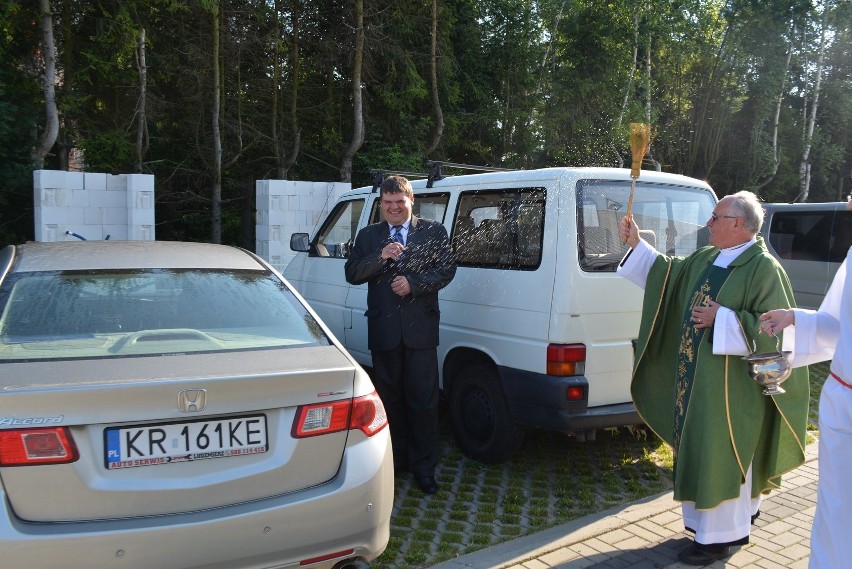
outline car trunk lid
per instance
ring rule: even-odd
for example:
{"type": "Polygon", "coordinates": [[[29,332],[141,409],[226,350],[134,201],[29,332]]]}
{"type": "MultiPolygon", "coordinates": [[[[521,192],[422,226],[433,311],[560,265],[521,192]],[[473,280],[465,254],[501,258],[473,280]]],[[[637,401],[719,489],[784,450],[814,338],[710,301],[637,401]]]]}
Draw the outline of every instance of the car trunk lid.
{"type": "Polygon", "coordinates": [[[0,480],[18,518],[38,522],[105,519],[170,514],[220,507],[298,491],[331,481],[339,470],[348,434],[347,430],[306,438],[294,438],[291,433],[298,406],[352,398],[356,366],[335,346],[329,346],[110,359],[32,362],[6,363],[0,400],[0,428],[4,430],[43,425],[68,427],[81,456],[74,463],[0,468],[0,480]],[[116,456],[116,440],[131,444],[130,457],[138,463],[127,464],[126,456],[116,456]],[[189,437],[192,457],[182,452],[189,437]],[[171,455],[162,461],[164,451],[171,455]]]}

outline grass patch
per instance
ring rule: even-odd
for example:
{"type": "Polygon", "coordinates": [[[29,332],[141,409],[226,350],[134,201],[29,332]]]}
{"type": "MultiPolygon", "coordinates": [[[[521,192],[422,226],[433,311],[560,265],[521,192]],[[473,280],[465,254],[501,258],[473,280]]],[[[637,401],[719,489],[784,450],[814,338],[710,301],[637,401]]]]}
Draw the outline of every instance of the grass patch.
{"type": "Polygon", "coordinates": [[[430,557],[430,551],[426,546],[419,544],[412,544],[415,546],[406,553],[403,557],[408,566],[417,567],[423,567],[425,563],[430,557]]]}
{"type": "MultiPolygon", "coordinates": [[[[641,427],[600,430],[595,441],[579,442],[555,431],[529,430],[524,445],[513,461],[503,464],[482,464],[463,455],[453,441],[448,418],[442,419],[441,452],[437,475],[442,490],[431,496],[423,495],[409,475],[396,479],[397,497],[391,521],[391,536],[385,553],[372,563],[373,569],[422,568],[534,532],[553,527],[585,515],[661,493],[671,488],[672,451],[651,432],[641,427]]],[[[810,366],[809,440],[818,434],[818,402],[822,385],[829,372],[828,363],[810,366]]]]}
{"type": "Polygon", "coordinates": [[[440,522],[436,519],[430,519],[424,518],[418,521],[418,529],[429,530],[433,532],[438,529],[440,522]]]}

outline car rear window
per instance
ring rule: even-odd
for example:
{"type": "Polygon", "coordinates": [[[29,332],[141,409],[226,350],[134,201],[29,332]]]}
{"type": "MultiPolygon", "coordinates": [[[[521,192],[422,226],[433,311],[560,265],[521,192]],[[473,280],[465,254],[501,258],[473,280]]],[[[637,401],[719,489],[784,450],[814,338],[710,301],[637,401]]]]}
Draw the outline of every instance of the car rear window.
{"type": "Polygon", "coordinates": [[[271,273],[258,271],[182,270],[124,271],[108,271],[11,273],[0,288],[0,360],[31,360],[136,356],[216,351],[243,350],[329,344],[328,339],[317,322],[281,280],[271,273]]]}

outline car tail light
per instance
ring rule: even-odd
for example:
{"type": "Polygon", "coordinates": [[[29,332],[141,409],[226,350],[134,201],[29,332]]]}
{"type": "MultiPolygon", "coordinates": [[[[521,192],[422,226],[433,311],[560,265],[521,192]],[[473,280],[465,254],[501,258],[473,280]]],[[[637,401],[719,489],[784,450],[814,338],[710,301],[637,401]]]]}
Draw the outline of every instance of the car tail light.
{"type": "Polygon", "coordinates": [[[550,344],[547,349],[547,375],[568,376],[582,375],[585,371],[586,349],[585,345],[581,344],[550,344]]]}
{"type": "Polygon", "coordinates": [[[298,407],[296,417],[292,431],[293,436],[298,438],[314,436],[342,431],[347,428],[351,404],[349,400],[338,401],[298,407]]]}
{"type": "Polygon", "coordinates": [[[359,429],[368,436],[372,436],[387,425],[387,419],[384,405],[375,391],[368,395],[357,398],[303,406],[298,407],[291,434],[296,438],[302,438],[327,434],[352,429],[359,429]]]}
{"type": "Polygon", "coordinates": [[[386,412],[383,404],[376,391],[366,396],[356,398],[353,403],[353,408],[352,417],[350,423],[350,429],[359,429],[369,437],[375,434],[384,428],[388,423],[386,412]]]}
{"type": "Polygon", "coordinates": [[[58,428],[37,428],[0,431],[0,466],[16,466],[70,463],[75,461],[79,458],[79,454],[68,429],[64,427],[58,428]]]}

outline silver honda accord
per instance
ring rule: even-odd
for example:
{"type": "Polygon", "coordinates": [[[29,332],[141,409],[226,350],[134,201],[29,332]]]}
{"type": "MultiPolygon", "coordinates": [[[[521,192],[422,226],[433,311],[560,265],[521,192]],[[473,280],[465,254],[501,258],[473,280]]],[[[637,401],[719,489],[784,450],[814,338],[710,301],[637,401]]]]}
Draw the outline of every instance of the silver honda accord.
{"type": "Polygon", "coordinates": [[[266,262],[246,250],[218,245],[170,242],[75,241],[8,246],[0,251],[0,552],[3,568],[79,567],[95,568],[338,568],[363,566],[382,553],[387,544],[394,489],[390,436],[384,409],[367,374],[334,339],[313,311],[266,262]]]}

